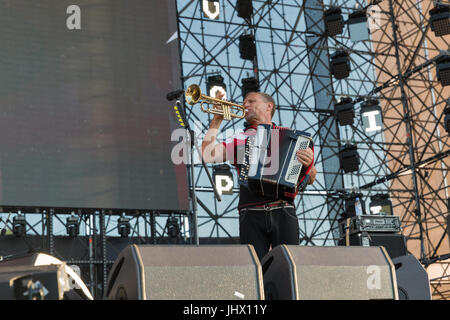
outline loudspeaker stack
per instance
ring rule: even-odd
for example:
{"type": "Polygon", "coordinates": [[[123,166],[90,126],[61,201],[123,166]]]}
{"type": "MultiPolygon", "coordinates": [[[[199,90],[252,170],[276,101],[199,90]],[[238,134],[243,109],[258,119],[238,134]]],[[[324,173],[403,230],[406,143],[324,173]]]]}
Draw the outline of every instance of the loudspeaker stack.
{"type": "Polygon", "coordinates": [[[407,254],[406,242],[405,238],[401,233],[401,225],[399,217],[390,215],[366,215],[344,214],[342,218],[339,221],[339,228],[340,238],[338,242],[339,246],[362,246],[366,247],[375,246],[384,246],[391,259],[396,257],[403,256],[407,254]]]}
{"type": "Polygon", "coordinates": [[[353,212],[347,211],[339,222],[340,239],[338,243],[341,246],[357,246],[369,248],[375,246],[380,246],[385,248],[395,268],[395,273],[397,280],[398,299],[403,300],[431,300],[429,280],[428,274],[418,260],[407,252],[406,239],[401,233],[401,225],[399,217],[391,215],[357,215],[353,212]]]}
{"type": "Polygon", "coordinates": [[[275,300],[378,300],[419,299],[430,299],[430,291],[426,272],[414,256],[405,256],[392,260],[383,246],[364,247],[360,246],[314,247],[287,245],[281,245],[274,248],[260,262],[252,245],[204,245],[200,246],[182,245],[130,245],[120,253],[109,273],[104,299],[113,300],[240,300],[244,299],[257,300],[264,299],[275,300]]]}

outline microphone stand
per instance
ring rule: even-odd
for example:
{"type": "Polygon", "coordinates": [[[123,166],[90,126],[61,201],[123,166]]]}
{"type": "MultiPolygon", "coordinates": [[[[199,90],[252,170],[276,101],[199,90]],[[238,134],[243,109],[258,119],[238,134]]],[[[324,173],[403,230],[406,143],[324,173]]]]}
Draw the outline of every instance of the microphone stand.
{"type": "Polygon", "coordinates": [[[201,159],[203,168],[204,168],[213,189],[215,197],[219,201],[221,201],[221,197],[218,192],[215,184],[207,168],[196,139],[194,131],[191,129],[184,112],[184,109],[178,95],[176,102],[177,107],[186,129],[189,133],[190,143],[191,141],[190,152],[190,169],[191,175],[192,193],[191,195],[193,203],[194,226],[195,240],[195,244],[199,245],[198,227],[197,218],[197,202],[195,189],[194,172],[194,146],[197,151],[199,158],[201,159]]]}

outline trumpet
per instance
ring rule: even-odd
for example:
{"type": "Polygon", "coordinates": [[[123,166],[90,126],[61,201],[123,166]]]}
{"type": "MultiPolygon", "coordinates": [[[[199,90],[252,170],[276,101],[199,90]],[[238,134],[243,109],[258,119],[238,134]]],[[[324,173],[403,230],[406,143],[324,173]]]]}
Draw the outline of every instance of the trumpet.
{"type": "Polygon", "coordinates": [[[194,105],[199,102],[201,103],[201,111],[211,114],[223,115],[225,120],[232,120],[232,118],[237,118],[241,119],[244,118],[247,110],[241,105],[204,95],[201,92],[199,85],[193,84],[187,88],[185,92],[186,102],[191,105],[194,105]],[[204,108],[204,104],[213,104],[213,107],[204,108]],[[214,108],[214,105],[219,105],[223,108],[221,109],[214,108]]]}

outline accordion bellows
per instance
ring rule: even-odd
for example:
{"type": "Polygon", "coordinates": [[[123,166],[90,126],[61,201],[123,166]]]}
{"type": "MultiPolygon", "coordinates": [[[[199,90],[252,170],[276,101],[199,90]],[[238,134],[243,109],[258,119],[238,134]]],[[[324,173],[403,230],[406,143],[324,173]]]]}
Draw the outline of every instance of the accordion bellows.
{"type": "Polygon", "coordinates": [[[245,148],[244,159],[239,179],[239,183],[245,186],[253,193],[264,196],[269,196],[278,199],[289,200],[294,198],[297,193],[307,182],[304,178],[308,172],[302,170],[302,165],[296,158],[296,151],[300,149],[306,149],[312,146],[312,139],[309,133],[287,128],[272,128],[271,125],[259,125],[256,130],[256,134],[247,139],[245,148]]]}

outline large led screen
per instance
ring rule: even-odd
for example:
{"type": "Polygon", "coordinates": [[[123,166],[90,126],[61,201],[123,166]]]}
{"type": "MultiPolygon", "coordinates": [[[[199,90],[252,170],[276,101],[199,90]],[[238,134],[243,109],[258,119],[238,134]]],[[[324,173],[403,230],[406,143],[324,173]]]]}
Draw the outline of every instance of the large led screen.
{"type": "Polygon", "coordinates": [[[175,165],[171,159],[171,131],[177,128],[177,123],[172,113],[172,104],[166,100],[166,94],[181,87],[178,43],[174,35],[177,31],[175,1],[162,0],[1,0],[0,8],[0,206],[26,207],[174,210],[189,210],[187,174],[185,165],[175,165]]]}

